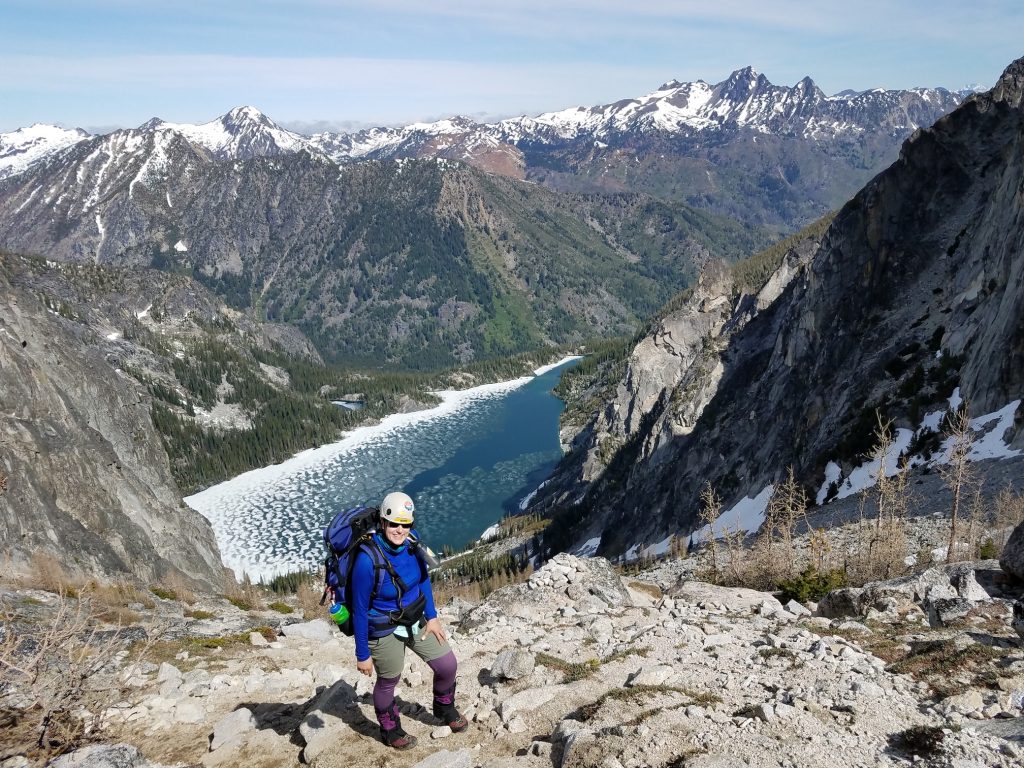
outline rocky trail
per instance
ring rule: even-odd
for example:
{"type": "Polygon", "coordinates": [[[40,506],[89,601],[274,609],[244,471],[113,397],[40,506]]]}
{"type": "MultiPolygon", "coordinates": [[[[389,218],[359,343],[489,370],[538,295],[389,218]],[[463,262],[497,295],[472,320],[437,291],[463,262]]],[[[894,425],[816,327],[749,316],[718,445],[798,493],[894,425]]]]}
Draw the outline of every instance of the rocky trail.
{"type": "MultiPolygon", "coordinates": [[[[771,595],[746,589],[719,587],[678,577],[672,561],[630,577],[620,577],[605,560],[559,555],[521,584],[501,588],[475,606],[456,599],[441,613],[459,660],[458,705],[471,722],[468,732],[453,735],[430,715],[430,671],[411,655],[398,690],[404,728],[420,739],[416,749],[397,753],[379,742],[370,695],[372,680],[357,674],[350,641],[323,619],[255,630],[268,617],[235,610],[165,628],[147,663],[115,671],[130,691],[104,713],[98,743],[52,760],[50,765],[140,768],[168,765],[237,766],[382,766],[430,768],[713,766],[867,766],[880,765],[1017,766],[1024,757],[1024,654],[1010,625],[1015,591],[994,562],[937,567],[904,581],[834,594],[818,605],[782,604],[771,595]],[[935,605],[945,599],[967,609],[936,616],[935,605]]],[[[7,593],[4,601],[20,600],[38,613],[46,612],[47,593],[7,593]]],[[[1,768],[28,766],[29,757],[7,754],[1,768]]]]}

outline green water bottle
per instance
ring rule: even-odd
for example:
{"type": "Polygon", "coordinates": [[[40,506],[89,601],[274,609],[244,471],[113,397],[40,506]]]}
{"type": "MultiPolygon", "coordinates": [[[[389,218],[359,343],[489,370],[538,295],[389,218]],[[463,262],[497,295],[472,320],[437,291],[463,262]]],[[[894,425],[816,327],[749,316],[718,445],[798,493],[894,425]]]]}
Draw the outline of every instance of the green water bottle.
{"type": "Polygon", "coordinates": [[[346,606],[337,602],[330,604],[329,613],[333,621],[340,627],[349,619],[350,613],[346,606]]]}

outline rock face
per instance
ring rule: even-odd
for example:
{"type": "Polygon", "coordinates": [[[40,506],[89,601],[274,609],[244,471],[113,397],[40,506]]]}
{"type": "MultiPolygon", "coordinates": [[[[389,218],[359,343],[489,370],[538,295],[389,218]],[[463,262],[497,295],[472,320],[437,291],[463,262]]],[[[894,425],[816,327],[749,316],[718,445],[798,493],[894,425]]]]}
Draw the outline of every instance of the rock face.
{"type": "MultiPolygon", "coordinates": [[[[636,349],[654,375],[643,381],[634,355],[612,418],[599,416],[609,426],[620,420],[624,436],[604,460],[609,466],[595,483],[582,455],[571,456],[533,504],[536,511],[563,509],[565,520],[579,519],[578,501],[588,523],[574,527],[569,540],[578,544],[600,536],[599,552],[613,555],[696,529],[701,487],[710,482],[729,508],[745,497],[753,499],[779,480],[790,465],[805,487],[819,488],[830,459],[847,465],[859,458],[859,444],[870,446],[875,409],[916,426],[926,408],[943,411],[956,385],[976,416],[1014,404],[1024,391],[1024,215],[1016,197],[1024,178],[1021,93],[1023,59],[1011,65],[993,91],[969,98],[959,109],[907,140],[899,160],[842,207],[810,262],[799,266],[778,297],[727,338],[726,348],[706,358],[702,377],[684,374],[686,354],[673,369],[665,352],[653,359],[646,349],[663,348],[681,322],[690,332],[679,345],[695,359],[693,338],[705,330],[711,343],[723,318],[698,314],[713,307],[710,294],[702,295],[658,326],[636,349]],[[675,430],[666,428],[665,410],[682,415],[675,430]]],[[[1019,441],[1019,421],[1000,437],[1019,441]]]]}
{"type": "Polygon", "coordinates": [[[148,401],[134,381],[117,373],[95,349],[81,343],[35,296],[19,296],[0,268],[0,471],[4,479],[0,493],[0,547],[14,572],[30,571],[33,554],[51,554],[69,569],[91,574],[131,574],[151,583],[170,573],[179,573],[211,589],[220,589],[223,577],[219,554],[209,522],[183,504],[161,442],[151,423],[148,401]]]}
{"type": "Polygon", "coordinates": [[[1024,523],[1021,523],[1014,529],[1006,543],[999,562],[1002,569],[1019,580],[1024,580],[1024,523]]]}

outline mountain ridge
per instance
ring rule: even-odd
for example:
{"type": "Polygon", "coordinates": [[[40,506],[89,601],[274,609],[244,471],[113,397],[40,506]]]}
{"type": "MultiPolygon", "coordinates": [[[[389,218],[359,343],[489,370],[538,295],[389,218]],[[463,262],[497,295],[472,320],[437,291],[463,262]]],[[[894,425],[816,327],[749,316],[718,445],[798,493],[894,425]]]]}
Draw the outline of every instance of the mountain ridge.
{"type": "MultiPolygon", "coordinates": [[[[575,544],[599,539],[598,552],[616,556],[652,545],[668,534],[688,535],[698,528],[699,493],[707,482],[722,496],[726,509],[764,496],[790,466],[813,499],[830,460],[849,473],[871,447],[876,410],[909,435],[923,431],[922,416],[936,408],[939,417],[957,395],[970,401],[972,417],[1019,405],[1024,383],[1020,375],[1024,333],[1021,285],[1024,221],[1012,199],[1024,176],[1021,99],[1024,82],[1024,60],[1012,63],[992,91],[970,97],[959,109],[906,140],[898,160],[844,205],[811,253],[789,253],[774,281],[782,288],[767,306],[733,288],[728,276],[708,275],[683,307],[668,315],[632,353],[615,401],[594,420],[556,478],[539,493],[531,509],[561,515],[575,544]]],[[[1000,420],[998,438],[1019,449],[1023,433],[1018,412],[1008,427],[1000,420]]]]}

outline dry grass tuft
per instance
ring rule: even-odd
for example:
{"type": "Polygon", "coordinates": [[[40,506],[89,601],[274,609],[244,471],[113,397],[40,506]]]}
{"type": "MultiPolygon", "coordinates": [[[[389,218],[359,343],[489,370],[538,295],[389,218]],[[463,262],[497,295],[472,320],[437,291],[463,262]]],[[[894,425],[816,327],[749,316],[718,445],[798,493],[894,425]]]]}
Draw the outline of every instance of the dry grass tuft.
{"type": "Polygon", "coordinates": [[[296,599],[300,610],[305,620],[311,620],[324,615],[326,608],[320,605],[320,601],[323,594],[322,586],[311,579],[301,582],[296,591],[296,599]]]}
{"type": "Polygon", "coordinates": [[[80,592],[84,585],[84,581],[80,578],[71,574],[60,560],[52,554],[42,551],[36,551],[31,557],[29,563],[29,573],[24,582],[25,587],[38,589],[56,594],[74,597],[80,592]]]}

